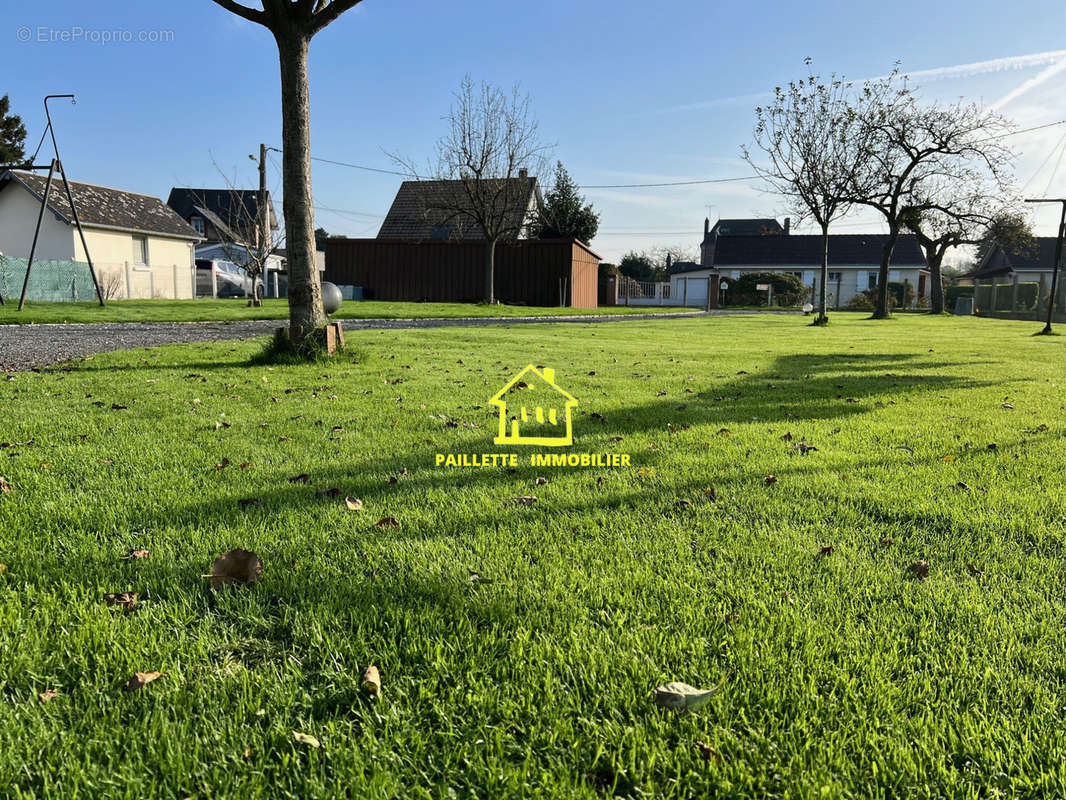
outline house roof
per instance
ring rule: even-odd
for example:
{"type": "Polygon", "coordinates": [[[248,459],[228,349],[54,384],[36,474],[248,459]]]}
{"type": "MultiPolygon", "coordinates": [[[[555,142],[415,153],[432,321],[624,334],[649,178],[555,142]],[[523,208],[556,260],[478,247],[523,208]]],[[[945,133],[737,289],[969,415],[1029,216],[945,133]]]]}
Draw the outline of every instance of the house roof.
{"type": "MultiPolygon", "coordinates": [[[[203,239],[198,233],[157,197],[70,180],[69,185],[81,223],[85,226],[147,233],[192,240],[203,239]]],[[[20,184],[39,200],[43,197],[47,180],[46,175],[10,170],[0,175],[0,190],[13,183],[20,184]]],[[[53,212],[69,224],[73,224],[73,214],[61,180],[54,176],[48,204],[53,212]]]]}
{"type": "MultiPolygon", "coordinates": [[[[749,266],[821,266],[823,241],[821,235],[792,235],[727,236],[718,238],[713,252],[713,267],[718,268],[749,266]]],[[[879,266],[882,248],[887,238],[886,234],[831,234],[829,238],[829,266],[879,266]]],[[[897,240],[892,255],[891,266],[926,266],[925,259],[915,237],[911,235],[900,235],[897,240]]]]}
{"type": "Polygon", "coordinates": [[[718,236],[753,236],[782,235],[786,233],[784,229],[775,218],[752,218],[748,219],[719,219],[707,234],[711,237],[718,236]]]}
{"type": "MultiPolygon", "coordinates": [[[[203,210],[207,210],[222,220],[230,228],[236,229],[249,228],[259,217],[259,207],[258,190],[229,189],[217,189],[173,187],[166,204],[186,220],[203,210]]],[[[271,230],[278,230],[278,225],[271,196],[268,190],[266,202],[269,208],[271,230]]]]}
{"type": "MultiPolygon", "coordinates": [[[[462,209],[469,208],[462,180],[445,181],[405,181],[401,185],[377,236],[378,239],[485,239],[484,232],[462,209]]],[[[500,208],[507,211],[506,227],[515,230],[521,229],[538,190],[536,177],[516,177],[482,182],[491,192],[500,198],[500,208]]]]}
{"type": "Polygon", "coordinates": [[[530,364],[521,371],[489,400],[490,404],[501,406],[506,405],[505,395],[526,387],[525,380],[528,377],[535,377],[552,389],[564,397],[567,404],[577,404],[577,399],[556,384],[554,378],[554,370],[541,368],[539,371],[534,365],[530,364]]]}
{"type": "Polygon", "coordinates": [[[1053,271],[1057,237],[1035,237],[1035,246],[1016,245],[1005,247],[998,244],[987,253],[983,261],[965,277],[982,278],[1017,271],[1028,271],[1049,272],[1053,271]]]}

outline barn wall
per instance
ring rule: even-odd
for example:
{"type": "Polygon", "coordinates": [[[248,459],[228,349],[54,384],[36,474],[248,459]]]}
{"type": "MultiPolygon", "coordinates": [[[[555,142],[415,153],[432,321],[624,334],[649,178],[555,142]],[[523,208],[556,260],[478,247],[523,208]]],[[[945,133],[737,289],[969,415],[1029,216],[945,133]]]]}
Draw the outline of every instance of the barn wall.
{"type": "MultiPolygon", "coordinates": [[[[325,279],[339,285],[362,286],[364,298],[374,300],[450,302],[479,302],[484,296],[486,245],[480,242],[415,241],[334,238],[327,241],[325,279]]],[[[570,240],[524,240],[497,244],[495,259],[495,295],[500,302],[518,305],[596,307],[596,286],[599,258],[582,246],[570,240]]]]}

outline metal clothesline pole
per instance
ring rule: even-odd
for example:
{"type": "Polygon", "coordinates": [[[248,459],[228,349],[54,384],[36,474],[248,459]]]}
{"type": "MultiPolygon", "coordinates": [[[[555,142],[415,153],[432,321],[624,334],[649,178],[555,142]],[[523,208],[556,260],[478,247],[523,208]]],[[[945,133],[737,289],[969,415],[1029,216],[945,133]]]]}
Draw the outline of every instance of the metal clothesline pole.
{"type": "Polygon", "coordinates": [[[1066,236],[1066,198],[1052,199],[1044,198],[1042,199],[1025,199],[1026,203],[1038,204],[1057,203],[1061,204],[1062,208],[1060,223],[1057,234],[1055,253],[1052,274],[1051,292],[1048,303],[1046,322],[1045,326],[1040,333],[1044,335],[1052,334],[1052,325],[1054,308],[1056,299],[1059,274],[1062,263],[1063,247],[1066,236]]]}

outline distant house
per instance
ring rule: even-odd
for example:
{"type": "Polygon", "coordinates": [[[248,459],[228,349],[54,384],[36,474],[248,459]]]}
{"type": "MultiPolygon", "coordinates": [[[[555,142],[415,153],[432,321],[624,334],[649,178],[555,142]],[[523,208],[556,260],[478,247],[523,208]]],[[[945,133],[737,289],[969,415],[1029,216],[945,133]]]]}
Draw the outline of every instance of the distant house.
{"type": "MultiPolygon", "coordinates": [[[[259,192],[255,190],[191,188],[173,187],[166,204],[199,233],[206,243],[220,242],[249,243],[253,245],[257,240],[257,233],[261,218],[259,207],[259,192]]],[[[270,193],[266,195],[272,239],[279,228],[270,193]]]]}
{"type": "MultiPolygon", "coordinates": [[[[405,181],[401,185],[377,236],[378,239],[401,240],[485,240],[484,232],[466,209],[472,208],[461,180],[445,181],[405,181]]],[[[521,169],[518,177],[484,181],[483,186],[487,197],[497,204],[506,227],[516,231],[516,239],[528,238],[528,225],[535,217],[540,199],[540,191],[537,179],[521,169]]]]}
{"type": "MultiPolygon", "coordinates": [[[[714,276],[734,280],[747,273],[760,272],[790,273],[800,278],[813,298],[818,296],[823,244],[821,235],[792,235],[788,220],[776,229],[765,220],[732,221],[728,228],[717,226],[719,232],[714,236],[706,222],[702,264],[686,265],[671,276],[671,295],[680,296],[683,279],[714,276]],[[762,232],[757,234],[734,234],[726,230],[748,229],[757,224],[762,232]],[[736,222],[747,222],[743,227],[736,222]]],[[[827,290],[831,306],[844,306],[856,295],[876,287],[882,251],[887,236],[881,234],[831,234],[829,244],[829,279],[827,290]]],[[[909,283],[918,297],[927,297],[929,292],[929,275],[923,253],[913,235],[901,235],[896,241],[890,266],[889,282],[909,283]]]]}
{"type": "MultiPolygon", "coordinates": [[[[71,181],[70,188],[85,235],[90,255],[102,281],[109,279],[116,297],[149,297],[190,298],[194,296],[194,245],[202,236],[157,197],[92,184],[71,181]]],[[[11,258],[28,258],[47,180],[46,175],[10,170],[0,174],[0,252],[11,258]]],[[[87,261],[62,182],[54,179],[34,256],[35,260],[87,261]]]]}
{"type": "Polygon", "coordinates": [[[1006,247],[997,244],[989,250],[976,268],[963,277],[971,279],[978,284],[1009,283],[1016,281],[1021,282],[1047,282],[1050,286],[1050,278],[1054,268],[1054,261],[1057,237],[1035,237],[1031,246],[1021,245],[1006,247]]]}
{"type": "Polygon", "coordinates": [[[783,226],[773,218],[735,219],[719,219],[712,228],[709,218],[705,218],[704,235],[701,244],[701,263],[708,264],[713,261],[714,244],[720,236],[756,236],[789,235],[791,219],[786,217],[783,226]]]}

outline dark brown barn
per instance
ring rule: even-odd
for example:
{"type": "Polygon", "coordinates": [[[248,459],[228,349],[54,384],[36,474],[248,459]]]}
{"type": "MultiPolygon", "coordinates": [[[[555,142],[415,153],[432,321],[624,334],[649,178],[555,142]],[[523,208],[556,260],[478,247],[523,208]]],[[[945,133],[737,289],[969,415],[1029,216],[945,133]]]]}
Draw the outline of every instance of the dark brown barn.
{"type": "MultiPolygon", "coordinates": [[[[326,241],[326,263],[324,279],[336,284],[362,287],[364,299],[373,300],[433,302],[479,302],[484,296],[485,243],[481,241],[418,240],[413,241],[331,238],[326,241]]],[[[571,239],[523,240],[498,243],[495,257],[495,295],[504,304],[554,307],[597,308],[597,288],[600,257],[581,242],[571,239]]]]}

